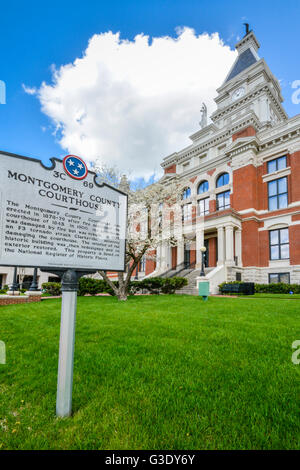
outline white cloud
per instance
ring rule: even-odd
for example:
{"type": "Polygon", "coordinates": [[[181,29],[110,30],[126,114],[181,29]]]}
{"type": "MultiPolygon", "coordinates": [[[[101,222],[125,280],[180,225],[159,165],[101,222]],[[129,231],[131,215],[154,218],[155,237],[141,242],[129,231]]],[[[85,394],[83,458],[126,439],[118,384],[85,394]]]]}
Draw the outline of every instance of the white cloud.
{"type": "Polygon", "coordinates": [[[30,95],[35,95],[37,93],[37,89],[34,87],[29,87],[24,84],[22,84],[23,89],[25,92],[26,93],[30,95]]]}
{"type": "Polygon", "coordinates": [[[176,29],[177,37],[157,37],[150,41],[148,36],[138,35],[132,41],[120,39],[120,35],[109,32],[95,35],[91,38],[82,58],[77,58],[73,63],[62,66],[58,69],[52,68],[53,84],[42,83],[38,95],[44,113],[51,118],[58,132],[57,137],[61,146],[68,153],[78,154],[92,163],[98,159],[105,163],[130,172],[137,177],[143,176],[148,177],[154,172],[160,171],[160,163],[165,156],[191,143],[187,136],[199,129],[200,111],[202,101],[206,102],[210,114],[215,108],[213,98],[235,59],[236,53],[223,43],[217,33],[210,35],[206,34],[198,35],[190,28],[176,29]]]}

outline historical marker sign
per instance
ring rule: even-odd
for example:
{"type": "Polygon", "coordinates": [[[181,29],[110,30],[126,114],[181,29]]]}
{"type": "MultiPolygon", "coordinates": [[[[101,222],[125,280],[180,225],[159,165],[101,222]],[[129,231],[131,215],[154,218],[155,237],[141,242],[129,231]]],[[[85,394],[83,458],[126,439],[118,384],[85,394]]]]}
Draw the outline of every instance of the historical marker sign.
{"type": "Polygon", "coordinates": [[[69,155],[62,161],[53,158],[51,168],[45,167],[40,161],[1,152],[0,157],[1,168],[0,177],[0,265],[8,265],[67,269],[124,271],[127,206],[127,195],[109,186],[96,184],[96,173],[88,171],[85,162],[77,156],[69,155]]]}
{"type": "Polygon", "coordinates": [[[51,272],[62,274],[62,301],[56,411],[57,415],[63,417],[70,416],[72,411],[72,394],[75,330],[78,280],[84,274],[98,270],[125,271],[125,245],[127,221],[127,195],[107,185],[99,185],[96,181],[96,174],[88,171],[86,164],[80,157],[73,155],[66,156],[63,161],[52,159],[52,166],[48,169],[40,161],[2,152],[0,152],[1,171],[0,176],[0,265],[40,267],[51,272]]]}

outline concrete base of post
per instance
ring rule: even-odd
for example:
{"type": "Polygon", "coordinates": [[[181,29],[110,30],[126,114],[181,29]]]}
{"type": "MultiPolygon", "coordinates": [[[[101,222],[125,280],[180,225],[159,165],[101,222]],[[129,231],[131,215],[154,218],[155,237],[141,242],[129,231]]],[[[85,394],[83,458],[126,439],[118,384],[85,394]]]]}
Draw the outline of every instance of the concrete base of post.
{"type": "Polygon", "coordinates": [[[29,290],[25,292],[25,295],[32,296],[41,296],[41,291],[31,291],[29,290]]]}

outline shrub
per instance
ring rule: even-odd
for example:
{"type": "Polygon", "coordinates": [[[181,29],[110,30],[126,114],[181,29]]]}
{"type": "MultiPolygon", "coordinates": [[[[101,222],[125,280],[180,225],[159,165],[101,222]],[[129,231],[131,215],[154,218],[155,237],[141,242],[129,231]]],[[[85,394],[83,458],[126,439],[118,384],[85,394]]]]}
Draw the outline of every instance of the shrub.
{"type": "MultiPolygon", "coordinates": [[[[295,294],[300,294],[300,285],[298,284],[275,283],[270,283],[272,284],[255,284],[255,293],[260,293],[287,294],[291,292],[291,291],[295,294]]],[[[222,294],[222,288],[224,285],[231,284],[239,284],[243,281],[233,281],[231,282],[225,282],[219,285],[220,294],[221,292],[222,294]]]]}
{"type": "Polygon", "coordinates": [[[140,285],[142,289],[146,289],[151,294],[159,294],[162,287],[165,281],[165,279],[164,278],[154,277],[152,278],[147,278],[140,281],[140,285]]]}
{"type": "Polygon", "coordinates": [[[55,282],[47,282],[42,284],[42,287],[45,293],[52,296],[57,296],[61,295],[61,283],[55,282]]]}
{"type": "Polygon", "coordinates": [[[272,284],[255,284],[255,292],[258,293],[278,293],[287,294],[292,291],[295,294],[300,294],[300,285],[298,284],[275,283],[274,283],[270,283],[272,284]]]}
{"type": "Polygon", "coordinates": [[[176,290],[180,289],[188,284],[188,282],[186,278],[176,277],[172,277],[174,278],[165,278],[161,289],[164,294],[174,294],[176,290]]]}
{"type": "Polygon", "coordinates": [[[6,294],[9,289],[9,286],[8,285],[4,285],[3,288],[0,289],[0,294],[6,294]]]}
{"type": "Polygon", "coordinates": [[[83,296],[87,294],[91,295],[95,295],[101,293],[106,292],[107,283],[103,280],[99,280],[91,278],[90,278],[83,277],[79,279],[78,296],[83,296]]]}
{"type": "MultiPolygon", "coordinates": [[[[149,278],[139,281],[131,281],[129,284],[128,295],[134,295],[140,292],[148,292],[151,294],[160,294],[161,292],[165,294],[174,294],[176,290],[180,289],[188,283],[187,279],[179,277],[167,278],[161,278],[158,277],[154,278],[149,278]]],[[[91,295],[93,296],[100,293],[107,293],[112,296],[116,296],[113,290],[105,280],[101,280],[83,277],[79,279],[78,292],[78,296],[91,295]]],[[[61,283],[49,282],[43,283],[42,287],[45,293],[52,296],[56,296],[61,295],[61,283]]],[[[113,281],[113,284],[118,288],[118,281],[113,281]]]]}

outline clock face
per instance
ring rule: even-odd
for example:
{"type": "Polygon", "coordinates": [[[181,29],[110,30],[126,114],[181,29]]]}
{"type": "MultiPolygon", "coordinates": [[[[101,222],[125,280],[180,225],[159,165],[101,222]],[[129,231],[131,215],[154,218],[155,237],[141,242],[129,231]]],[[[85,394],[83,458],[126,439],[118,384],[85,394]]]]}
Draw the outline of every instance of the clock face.
{"type": "Polygon", "coordinates": [[[241,87],[239,88],[233,92],[232,96],[232,100],[234,101],[242,97],[245,93],[245,88],[243,87],[241,87]]]}

